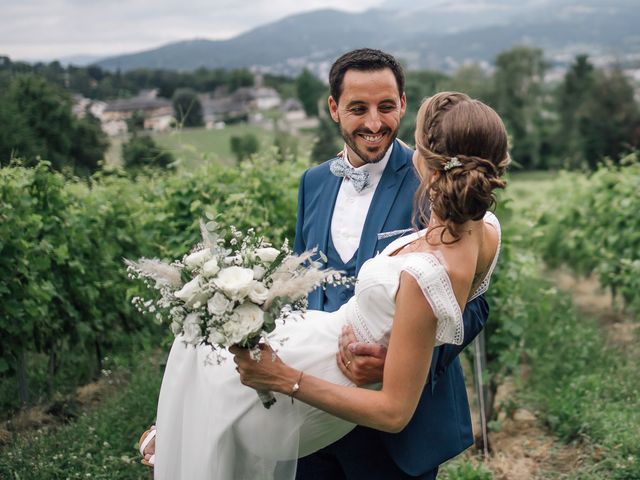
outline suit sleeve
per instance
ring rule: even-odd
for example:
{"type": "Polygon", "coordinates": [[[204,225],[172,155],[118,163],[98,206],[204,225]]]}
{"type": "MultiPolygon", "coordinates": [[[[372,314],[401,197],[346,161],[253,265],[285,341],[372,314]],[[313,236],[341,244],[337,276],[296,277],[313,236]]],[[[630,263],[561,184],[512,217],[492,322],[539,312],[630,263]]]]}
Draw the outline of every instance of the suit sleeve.
{"type": "Polygon", "coordinates": [[[302,176],[300,181],[298,193],[297,215],[294,245],[293,249],[294,253],[299,254],[306,250],[306,245],[303,237],[302,230],[304,223],[304,189],[305,179],[307,172],[305,171],[302,176]]]}
{"type": "Polygon", "coordinates": [[[461,345],[446,344],[439,347],[434,351],[431,370],[432,379],[437,380],[438,375],[445,371],[462,350],[470,343],[474,340],[484,327],[488,318],[489,312],[489,307],[484,295],[481,295],[466,305],[463,316],[464,330],[464,339],[461,345]]]}

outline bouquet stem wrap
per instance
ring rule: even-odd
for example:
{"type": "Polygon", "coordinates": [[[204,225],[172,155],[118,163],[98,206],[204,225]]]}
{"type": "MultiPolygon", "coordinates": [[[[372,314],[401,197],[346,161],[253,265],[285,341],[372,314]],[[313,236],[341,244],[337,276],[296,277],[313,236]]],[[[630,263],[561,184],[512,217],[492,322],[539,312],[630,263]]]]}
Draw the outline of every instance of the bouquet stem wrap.
{"type": "Polygon", "coordinates": [[[272,392],[263,390],[257,390],[258,397],[259,397],[263,405],[266,409],[269,409],[272,405],[276,403],[276,399],[272,392]]]}

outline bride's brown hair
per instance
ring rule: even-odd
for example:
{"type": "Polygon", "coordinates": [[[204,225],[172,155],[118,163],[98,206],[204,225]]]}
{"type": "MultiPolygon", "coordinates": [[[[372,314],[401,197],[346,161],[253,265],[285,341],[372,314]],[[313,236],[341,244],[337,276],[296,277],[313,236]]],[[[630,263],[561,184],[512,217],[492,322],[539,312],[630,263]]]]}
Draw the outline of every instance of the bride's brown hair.
{"type": "Polygon", "coordinates": [[[509,162],[507,133],[502,120],[492,108],[460,92],[442,92],[424,100],[417,115],[415,137],[416,149],[419,155],[418,162],[423,161],[430,170],[438,173],[422,180],[415,197],[416,221],[427,226],[430,212],[434,212],[443,223],[440,239],[443,243],[453,243],[460,238],[459,226],[470,220],[480,220],[496,201],[493,189],[505,187],[506,181],[501,178],[509,162]],[[447,232],[455,239],[451,242],[444,242],[444,236],[447,232]]]}

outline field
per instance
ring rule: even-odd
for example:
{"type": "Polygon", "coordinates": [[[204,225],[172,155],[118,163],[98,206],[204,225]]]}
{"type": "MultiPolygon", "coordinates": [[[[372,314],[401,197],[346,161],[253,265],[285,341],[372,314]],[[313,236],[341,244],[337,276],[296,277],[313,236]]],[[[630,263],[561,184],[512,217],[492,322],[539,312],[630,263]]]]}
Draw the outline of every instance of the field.
{"type": "Polygon", "coordinates": [[[272,134],[257,126],[244,124],[230,125],[222,129],[187,128],[166,133],[154,135],[154,139],[163,147],[170,151],[179,161],[182,168],[192,168],[198,165],[203,161],[209,161],[225,165],[235,165],[235,158],[231,149],[230,141],[233,136],[240,136],[251,134],[258,136],[262,149],[273,143],[272,134]]]}
{"type": "MultiPolygon", "coordinates": [[[[92,380],[90,371],[70,378],[58,373],[54,396],[47,398],[47,355],[35,351],[30,355],[31,387],[39,392],[35,407],[18,412],[10,397],[15,393],[15,380],[7,376],[0,378],[0,399],[7,409],[0,430],[0,479],[102,478],[147,479],[150,473],[140,464],[134,447],[141,430],[153,422],[162,369],[170,339],[165,330],[138,323],[115,323],[108,339],[103,336],[107,314],[117,306],[125,319],[133,313],[123,304],[134,292],[124,288],[119,259],[131,245],[165,256],[181,252],[193,239],[195,221],[202,211],[224,214],[225,221],[242,227],[257,226],[277,239],[292,237],[297,181],[305,163],[285,164],[275,162],[264,152],[240,168],[219,166],[218,159],[231,158],[228,148],[230,135],[246,133],[250,127],[230,127],[222,131],[190,130],[156,139],[182,156],[186,170],[174,176],[133,183],[120,178],[89,191],[82,185],[67,186],[44,173],[33,181],[48,182],[49,199],[57,199],[59,209],[49,211],[48,236],[33,239],[56,244],[54,268],[63,268],[70,251],[86,248],[85,257],[93,258],[97,249],[117,255],[116,263],[100,266],[107,275],[96,277],[79,269],[72,272],[81,279],[80,286],[93,297],[108,280],[113,295],[77,316],[83,329],[68,334],[68,325],[40,321],[41,311],[35,308],[32,323],[43,338],[67,338],[57,352],[63,373],[85,361],[78,347],[68,348],[73,337],[92,346],[95,337],[111,346],[115,352],[102,359],[102,372],[92,380]],[[94,237],[94,243],[61,247],[79,232],[94,237]],[[198,171],[205,151],[219,152],[198,171]],[[68,227],[64,235],[55,230],[60,223],[68,227]],[[105,324],[88,320],[90,311],[105,324]]],[[[503,225],[505,243],[498,271],[490,291],[491,317],[487,329],[488,377],[496,389],[495,413],[490,424],[490,457],[485,459],[474,449],[443,467],[441,478],[453,480],[524,479],[639,479],[640,380],[635,369],[640,356],[636,310],[622,308],[626,300],[600,284],[598,266],[590,277],[579,274],[571,262],[589,254],[577,249],[590,247],[574,232],[594,230],[601,210],[592,205],[587,226],[561,220],[585,202],[579,192],[613,192],[598,182],[615,180],[618,189],[636,174],[633,165],[619,172],[615,168],[590,176],[578,173],[534,172],[510,174],[508,191],[500,195],[498,213],[503,225]],[[575,237],[573,254],[561,253],[565,244],[548,239],[575,237]],[[568,261],[560,266],[558,256],[568,261]]],[[[14,245],[34,262],[28,234],[40,227],[40,217],[20,215],[21,228],[6,223],[7,230],[23,229],[26,238],[14,245]]],[[[30,172],[11,172],[6,181],[18,193],[24,192],[30,172]]],[[[628,231],[618,225],[615,233],[626,242],[634,241],[635,227],[628,231]]],[[[41,272],[29,271],[30,276],[49,275],[49,267],[43,264],[41,272]]],[[[604,223],[612,223],[611,213],[603,209],[604,223]]],[[[20,209],[41,208],[23,200],[20,209]]],[[[475,394],[470,384],[470,401],[475,404],[475,394]]],[[[623,285],[630,276],[615,277],[623,285]]],[[[43,310],[53,318],[59,310],[43,310]]],[[[261,142],[273,143],[266,133],[261,142]]],[[[55,282],[55,277],[45,276],[45,282],[55,282]]]]}
{"type": "MultiPolygon", "coordinates": [[[[232,124],[220,129],[186,128],[160,133],[154,133],[153,138],[160,146],[171,152],[179,164],[179,168],[188,169],[194,169],[204,161],[230,166],[237,162],[231,148],[231,138],[235,136],[254,135],[258,138],[261,150],[268,148],[274,144],[274,135],[272,131],[266,130],[261,126],[245,124],[232,124]]],[[[113,137],[107,154],[106,163],[110,165],[121,165],[121,148],[126,139],[122,137],[113,137]]],[[[310,150],[313,137],[303,132],[295,134],[303,154],[310,150]]]]}

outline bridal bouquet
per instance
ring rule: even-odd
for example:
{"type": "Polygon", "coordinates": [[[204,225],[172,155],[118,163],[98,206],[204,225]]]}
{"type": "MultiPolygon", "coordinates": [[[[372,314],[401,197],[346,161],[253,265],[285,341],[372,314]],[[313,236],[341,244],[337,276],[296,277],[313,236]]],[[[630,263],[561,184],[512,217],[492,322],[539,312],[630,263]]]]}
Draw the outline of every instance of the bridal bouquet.
{"type": "MultiPolygon", "coordinates": [[[[280,249],[274,248],[250,228],[245,234],[231,226],[229,241],[218,235],[216,222],[205,223],[200,221],[202,241],[181,259],[168,263],[155,259],[142,258],[137,261],[125,260],[130,278],[142,279],[147,287],[158,292],[155,299],[135,297],[131,300],[139,311],[154,314],[159,321],[168,320],[173,334],[181,337],[185,343],[195,346],[202,344],[210,345],[220,362],[220,351],[233,345],[251,348],[255,359],[259,359],[258,342],[276,328],[276,320],[289,318],[293,311],[306,311],[306,295],[315,288],[328,284],[346,283],[350,281],[335,270],[321,268],[321,263],[310,260],[317,252],[309,251],[298,255],[292,254],[286,241],[280,249]]],[[[265,407],[269,408],[276,400],[270,392],[258,392],[265,407]]]]}

